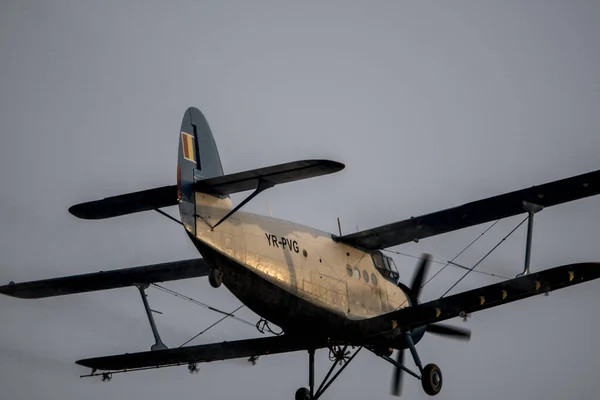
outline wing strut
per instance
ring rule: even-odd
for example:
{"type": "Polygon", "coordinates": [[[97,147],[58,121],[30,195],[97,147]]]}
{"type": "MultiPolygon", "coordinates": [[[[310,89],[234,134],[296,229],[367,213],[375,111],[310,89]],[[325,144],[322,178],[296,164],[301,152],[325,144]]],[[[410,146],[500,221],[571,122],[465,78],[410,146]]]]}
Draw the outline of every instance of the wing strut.
{"type": "Polygon", "coordinates": [[[151,351],[159,350],[163,350],[168,348],[162,341],[157,329],[154,319],[152,315],[153,310],[149,306],[149,305],[145,291],[148,288],[149,284],[135,284],[139,291],[142,298],[143,304],[151,327],[155,340],[155,344],[151,346],[151,351]]]}
{"type": "Polygon", "coordinates": [[[267,189],[272,188],[275,184],[261,177],[259,180],[256,190],[228,213],[212,227],[213,230],[219,225],[227,219],[251,200],[263,191],[267,189]]]}
{"type": "Polygon", "coordinates": [[[528,212],[528,226],[526,244],[526,251],[525,256],[524,269],[522,273],[517,275],[516,277],[524,276],[529,274],[530,261],[531,253],[531,247],[533,231],[534,214],[542,210],[543,210],[543,206],[525,201],[523,201],[523,205],[524,209],[528,212]]]}

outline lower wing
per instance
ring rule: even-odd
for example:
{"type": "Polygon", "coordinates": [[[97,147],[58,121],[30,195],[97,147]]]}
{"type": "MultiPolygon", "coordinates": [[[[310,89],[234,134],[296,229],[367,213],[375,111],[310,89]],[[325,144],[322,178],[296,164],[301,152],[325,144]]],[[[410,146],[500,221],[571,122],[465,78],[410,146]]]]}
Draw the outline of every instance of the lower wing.
{"type": "Polygon", "coordinates": [[[360,322],[368,325],[372,328],[379,326],[382,332],[390,332],[397,328],[404,330],[433,323],[508,303],[566,287],[600,278],[600,263],[581,263],[561,266],[483,287],[435,300],[412,307],[408,307],[377,317],[360,322]]]}
{"type": "Polygon", "coordinates": [[[309,338],[297,337],[289,337],[285,335],[209,344],[162,350],[133,353],[85,359],[77,361],[77,364],[97,370],[115,370],[136,369],[149,367],[170,366],[189,363],[200,363],[239,358],[254,357],[264,355],[291,352],[326,347],[326,342],[319,342],[309,338]]]}

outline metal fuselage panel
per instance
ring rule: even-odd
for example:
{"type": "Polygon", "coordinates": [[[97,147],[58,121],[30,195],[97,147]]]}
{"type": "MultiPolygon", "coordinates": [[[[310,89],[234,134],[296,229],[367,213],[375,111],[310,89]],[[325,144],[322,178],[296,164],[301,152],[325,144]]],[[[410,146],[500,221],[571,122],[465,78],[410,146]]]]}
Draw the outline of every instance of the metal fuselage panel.
{"type": "Polygon", "coordinates": [[[232,208],[230,198],[220,198],[196,192],[196,233],[189,232],[195,239],[196,246],[205,258],[218,264],[224,273],[224,285],[237,297],[256,313],[282,326],[294,324],[290,319],[314,321],[317,313],[324,313],[331,317],[347,321],[371,318],[409,305],[405,294],[399,287],[384,279],[374,265],[370,254],[347,245],[333,241],[331,234],[284,220],[238,211],[215,229],[210,228],[232,208]]]}

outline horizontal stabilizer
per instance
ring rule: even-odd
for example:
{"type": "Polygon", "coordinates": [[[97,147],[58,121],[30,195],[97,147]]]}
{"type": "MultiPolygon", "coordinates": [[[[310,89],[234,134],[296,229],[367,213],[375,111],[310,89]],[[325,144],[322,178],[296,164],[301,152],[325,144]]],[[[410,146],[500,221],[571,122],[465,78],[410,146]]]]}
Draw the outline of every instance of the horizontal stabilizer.
{"type": "Polygon", "coordinates": [[[259,183],[270,185],[275,185],[328,174],[340,171],[345,167],[343,163],[327,160],[303,160],[272,166],[201,180],[195,183],[195,190],[204,193],[216,195],[227,195],[259,188],[259,183]]]}
{"type": "Polygon", "coordinates": [[[317,343],[307,338],[299,337],[289,337],[284,335],[261,338],[201,345],[162,350],[150,351],[86,359],[77,361],[77,364],[94,369],[103,370],[119,370],[172,365],[209,362],[231,359],[251,357],[304,350],[310,348],[321,348],[326,346],[325,342],[317,343]]]}
{"type": "Polygon", "coordinates": [[[20,283],[10,283],[4,286],[0,286],[0,293],[14,297],[26,299],[34,299],[94,291],[111,289],[149,283],[193,278],[207,276],[209,272],[209,267],[204,259],[191,259],[159,264],[85,274],[42,280],[20,283]]]}
{"type": "Polygon", "coordinates": [[[600,263],[580,263],[576,264],[565,265],[471,290],[399,310],[360,322],[372,327],[379,326],[382,330],[394,326],[393,321],[397,321],[397,326],[403,330],[430,324],[512,302],[600,278],[600,263]]]}
{"type": "Polygon", "coordinates": [[[75,205],[69,208],[69,212],[76,217],[84,219],[102,219],[109,218],[171,206],[178,204],[177,193],[177,186],[173,185],[110,197],[100,200],[83,203],[75,205]]]}
{"type": "Polygon", "coordinates": [[[472,202],[456,207],[385,225],[359,232],[337,237],[335,239],[347,244],[369,250],[382,249],[413,241],[520,214],[526,213],[523,203],[524,201],[546,207],[557,205],[600,194],[600,170],[500,195],[472,202]]]}

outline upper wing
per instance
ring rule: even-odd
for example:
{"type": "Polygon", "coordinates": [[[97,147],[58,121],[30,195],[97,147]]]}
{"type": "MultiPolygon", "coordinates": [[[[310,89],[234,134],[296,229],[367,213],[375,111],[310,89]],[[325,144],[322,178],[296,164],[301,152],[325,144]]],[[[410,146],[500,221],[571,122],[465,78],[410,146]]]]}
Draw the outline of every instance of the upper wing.
{"type": "Polygon", "coordinates": [[[210,268],[204,259],[191,259],[152,265],[77,275],[65,277],[19,283],[10,283],[4,286],[0,286],[0,293],[15,297],[27,299],[41,298],[124,287],[139,284],[168,281],[207,276],[210,268]]]}
{"type": "Polygon", "coordinates": [[[395,324],[404,330],[452,318],[458,316],[462,313],[471,313],[562,288],[600,278],[600,263],[581,263],[561,266],[483,287],[435,300],[412,307],[408,307],[367,320],[360,321],[372,328],[380,327],[381,331],[391,330],[395,324]]]}
{"type": "Polygon", "coordinates": [[[339,241],[368,250],[382,249],[420,239],[520,214],[526,212],[522,205],[524,201],[547,207],[591,196],[600,194],[600,170],[553,182],[484,199],[441,211],[347,235],[336,237],[339,241]]]}
{"type": "Polygon", "coordinates": [[[273,185],[295,181],[328,174],[342,170],[345,166],[341,163],[328,160],[303,160],[231,174],[200,180],[195,185],[195,189],[204,193],[219,195],[225,195],[255,189],[257,189],[261,180],[265,181],[273,185]]]}
{"type": "Polygon", "coordinates": [[[301,337],[289,337],[284,335],[263,338],[249,339],[237,341],[217,343],[161,350],[132,353],[79,360],[77,364],[94,369],[105,370],[119,370],[172,365],[187,363],[199,363],[272,354],[305,350],[309,348],[318,348],[327,347],[325,342],[316,342],[310,339],[301,337]]]}

